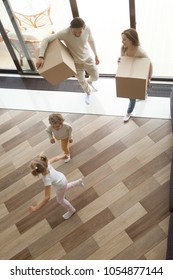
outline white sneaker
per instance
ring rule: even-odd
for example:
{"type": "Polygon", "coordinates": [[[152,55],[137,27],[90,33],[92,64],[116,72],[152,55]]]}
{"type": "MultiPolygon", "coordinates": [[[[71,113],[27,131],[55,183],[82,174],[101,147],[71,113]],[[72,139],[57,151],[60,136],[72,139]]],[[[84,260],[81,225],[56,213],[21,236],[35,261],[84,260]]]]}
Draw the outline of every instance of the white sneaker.
{"type": "Polygon", "coordinates": [[[73,212],[71,212],[69,211],[64,214],[63,215],[62,217],[66,220],[70,218],[76,211],[75,209],[73,212]]]}
{"type": "Polygon", "coordinates": [[[79,179],[79,183],[81,187],[84,187],[84,184],[82,179],[79,179]]]}
{"type": "Polygon", "coordinates": [[[131,116],[131,113],[127,113],[123,120],[124,122],[128,122],[131,116]]]}
{"type": "Polygon", "coordinates": [[[89,106],[90,102],[90,94],[87,94],[85,100],[86,104],[88,104],[89,106]]]}
{"type": "Polygon", "coordinates": [[[63,161],[66,163],[70,161],[71,159],[70,155],[68,155],[66,159],[63,161]]]}

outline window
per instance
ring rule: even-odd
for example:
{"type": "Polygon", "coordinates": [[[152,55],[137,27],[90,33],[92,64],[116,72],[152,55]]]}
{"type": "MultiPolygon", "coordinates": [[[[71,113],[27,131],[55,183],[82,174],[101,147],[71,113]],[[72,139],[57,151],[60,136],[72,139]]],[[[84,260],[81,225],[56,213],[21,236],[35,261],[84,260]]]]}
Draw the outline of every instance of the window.
{"type": "MultiPolygon", "coordinates": [[[[99,73],[108,75],[116,73],[117,67],[117,60],[120,54],[121,42],[121,34],[123,30],[130,27],[129,0],[110,0],[106,1],[94,0],[76,0],[79,15],[91,29],[95,41],[96,47],[100,61],[99,68],[99,73]]],[[[136,16],[136,28],[139,34],[140,41],[142,46],[152,60],[153,66],[153,76],[158,77],[164,77],[173,78],[172,69],[173,54],[172,49],[173,41],[171,29],[173,25],[173,19],[172,14],[173,4],[173,0],[141,0],[139,1],[135,0],[136,16]]],[[[50,5],[49,13],[51,25],[45,33],[44,26],[40,27],[25,26],[26,30],[22,30],[21,34],[27,37],[33,36],[41,41],[52,30],[56,32],[68,26],[73,17],[71,6],[72,1],[68,0],[37,0],[41,3],[48,3],[48,7],[50,5]]],[[[20,0],[4,0],[0,2],[0,17],[5,29],[15,33],[13,25],[5,8],[4,3],[18,3],[21,4],[20,0]]],[[[1,35],[0,40],[0,46],[1,54],[3,54],[0,64],[0,69],[4,68],[4,66],[8,69],[15,69],[16,67],[11,57],[1,35]]],[[[25,57],[22,62],[20,53],[15,49],[16,55],[23,70],[30,71],[31,67],[25,57]]],[[[22,2],[19,11],[23,6],[25,1],[28,5],[37,1],[33,0],[26,0],[22,2]]],[[[33,46],[28,46],[30,52],[31,60],[35,61],[33,55],[33,46]]],[[[20,31],[22,27],[17,20],[20,31]]],[[[18,7],[15,5],[15,10],[18,7]]]]}
{"type": "MultiPolygon", "coordinates": [[[[41,40],[45,37],[61,29],[67,27],[72,19],[72,15],[71,8],[69,0],[36,0],[4,0],[0,2],[0,16],[4,29],[8,31],[7,34],[10,43],[14,50],[16,56],[15,60],[18,60],[20,71],[30,72],[35,73],[35,62],[37,57],[38,49],[40,45],[41,40]],[[11,14],[10,10],[12,9],[12,15],[16,19],[10,20],[11,14]],[[24,50],[26,46],[26,51],[24,50]],[[28,55],[25,53],[28,52],[28,55]]],[[[4,41],[2,36],[0,36],[0,49],[3,56],[0,62],[0,69],[10,69],[14,70],[16,67],[12,59],[4,41]]]]}
{"type": "Polygon", "coordinates": [[[109,1],[101,0],[89,0],[85,1],[81,0],[77,0],[78,9],[80,17],[83,18],[86,24],[90,26],[93,36],[95,40],[96,48],[100,59],[99,72],[105,74],[115,74],[117,67],[117,60],[120,54],[121,42],[121,32],[130,26],[129,9],[129,0],[120,0],[122,1],[114,0],[107,0],[109,1]]]}
{"type": "Polygon", "coordinates": [[[140,40],[142,45],[150,57],[152,61],[153,65],[153,76],[160,76],[173,77],[173,54],[172,50],[173,46],[173,38],[172,34],[173,18],[172,14],[173,6],[173,0],[141,0],[136,2],[136,28],[139,34],[140,40]]]}

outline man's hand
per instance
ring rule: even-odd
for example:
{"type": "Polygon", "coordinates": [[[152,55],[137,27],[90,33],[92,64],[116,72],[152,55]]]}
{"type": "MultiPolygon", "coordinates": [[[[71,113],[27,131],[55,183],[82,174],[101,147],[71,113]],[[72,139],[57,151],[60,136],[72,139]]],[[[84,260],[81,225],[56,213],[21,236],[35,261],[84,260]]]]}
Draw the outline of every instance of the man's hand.
{"type": "Polygon", "coordinates": [[[95,59],[95,63],[97,66],[100,62],[98,56],[96,56],[95,59]]]}
{"type": "Polygon", "coordinates": [[[38,60],[36,62],[36,68],[38,69],[42,67],[43,67],[44,62],[44,58],[38,58],[38,60]]]}

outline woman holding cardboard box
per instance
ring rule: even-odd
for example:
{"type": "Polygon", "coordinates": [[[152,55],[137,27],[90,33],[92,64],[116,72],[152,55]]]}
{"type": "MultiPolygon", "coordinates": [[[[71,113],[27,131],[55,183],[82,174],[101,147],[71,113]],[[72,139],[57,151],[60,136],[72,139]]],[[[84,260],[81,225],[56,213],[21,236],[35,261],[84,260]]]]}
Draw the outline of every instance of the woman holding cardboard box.
{"type": "MultiPolygon", "coordinates": [[[[142,58],[144,57],[148,58],[148,56],[141,47],[140,44],[138,34],[136,30],[132,28],[131,28],[124,30],[121,35],[122,35],[122,39],[121,56],[136,57],[142,58]]],[[[124,122],[128,122],[134,109],[136,103],[136,99],[130,99],[129,105],[127,111],[127,112],[124,118],[124,122]]],[[[150,69],[148,79],[148,86],[149,86],[152,74],[152,62],[150,65],[150,69]]],[[[118,60],[118,64],[121,60],[121,59],[120,57],[118,60]]]]}
{"type": "Polygon", "coordinates": [[[80,18],[76,16],[71,22],[69,27],[54,34],[47,37],[42,41],[39,54],[39,58],[36,63],[36,68],[42,67],[44,63],[44,55],[46,50],[49,43],[58,38],[61,42],[63,40],[73,57],[76,69],[76,76],[82,88],[87,95],[85,100],[88,105],[90,102],[90,95],[92,91],[95,91],[92,82],[98,80],[99,76],[97,66],[95,66],[99,64],[99,59],[97,55],[94,39],[93,39],[90,28],[86,26],[84,21],[80,18]],[[95,63],[91,55],[89,49],[88,42],[95,56],[95,63]],[[85,71],[89,74],[89,78],[87,81],[85,78],[85,71]]]}

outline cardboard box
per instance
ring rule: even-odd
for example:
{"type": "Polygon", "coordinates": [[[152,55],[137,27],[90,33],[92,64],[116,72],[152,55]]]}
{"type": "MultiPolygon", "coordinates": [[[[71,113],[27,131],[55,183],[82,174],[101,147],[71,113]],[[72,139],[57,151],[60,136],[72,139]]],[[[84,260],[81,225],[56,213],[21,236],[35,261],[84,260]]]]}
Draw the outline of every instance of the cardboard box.
{"type": "Polygon", "coordinates": [[[148,76],[149,76],[150,62],[149,58],[143,58],[121,57],[121,61],[118,65],[118,67],[116,75],[116,87],[117,97],[121,97],[133,99],[145,99],[146,95],[148,76]]]}
{"type": "Polygon", "coordinates": [[[57,39],[52,42],[50,42],[46,50],[44,59],[45,59],[43,67],[38,69],[39,74],[44,77],[47,81],[54,85],[58,84],[58,83],[63,81],[70,77],[74,76],[76,74],[76,70],[75,66],[74,61],[66,46],[61,42],[57,39]]]}

